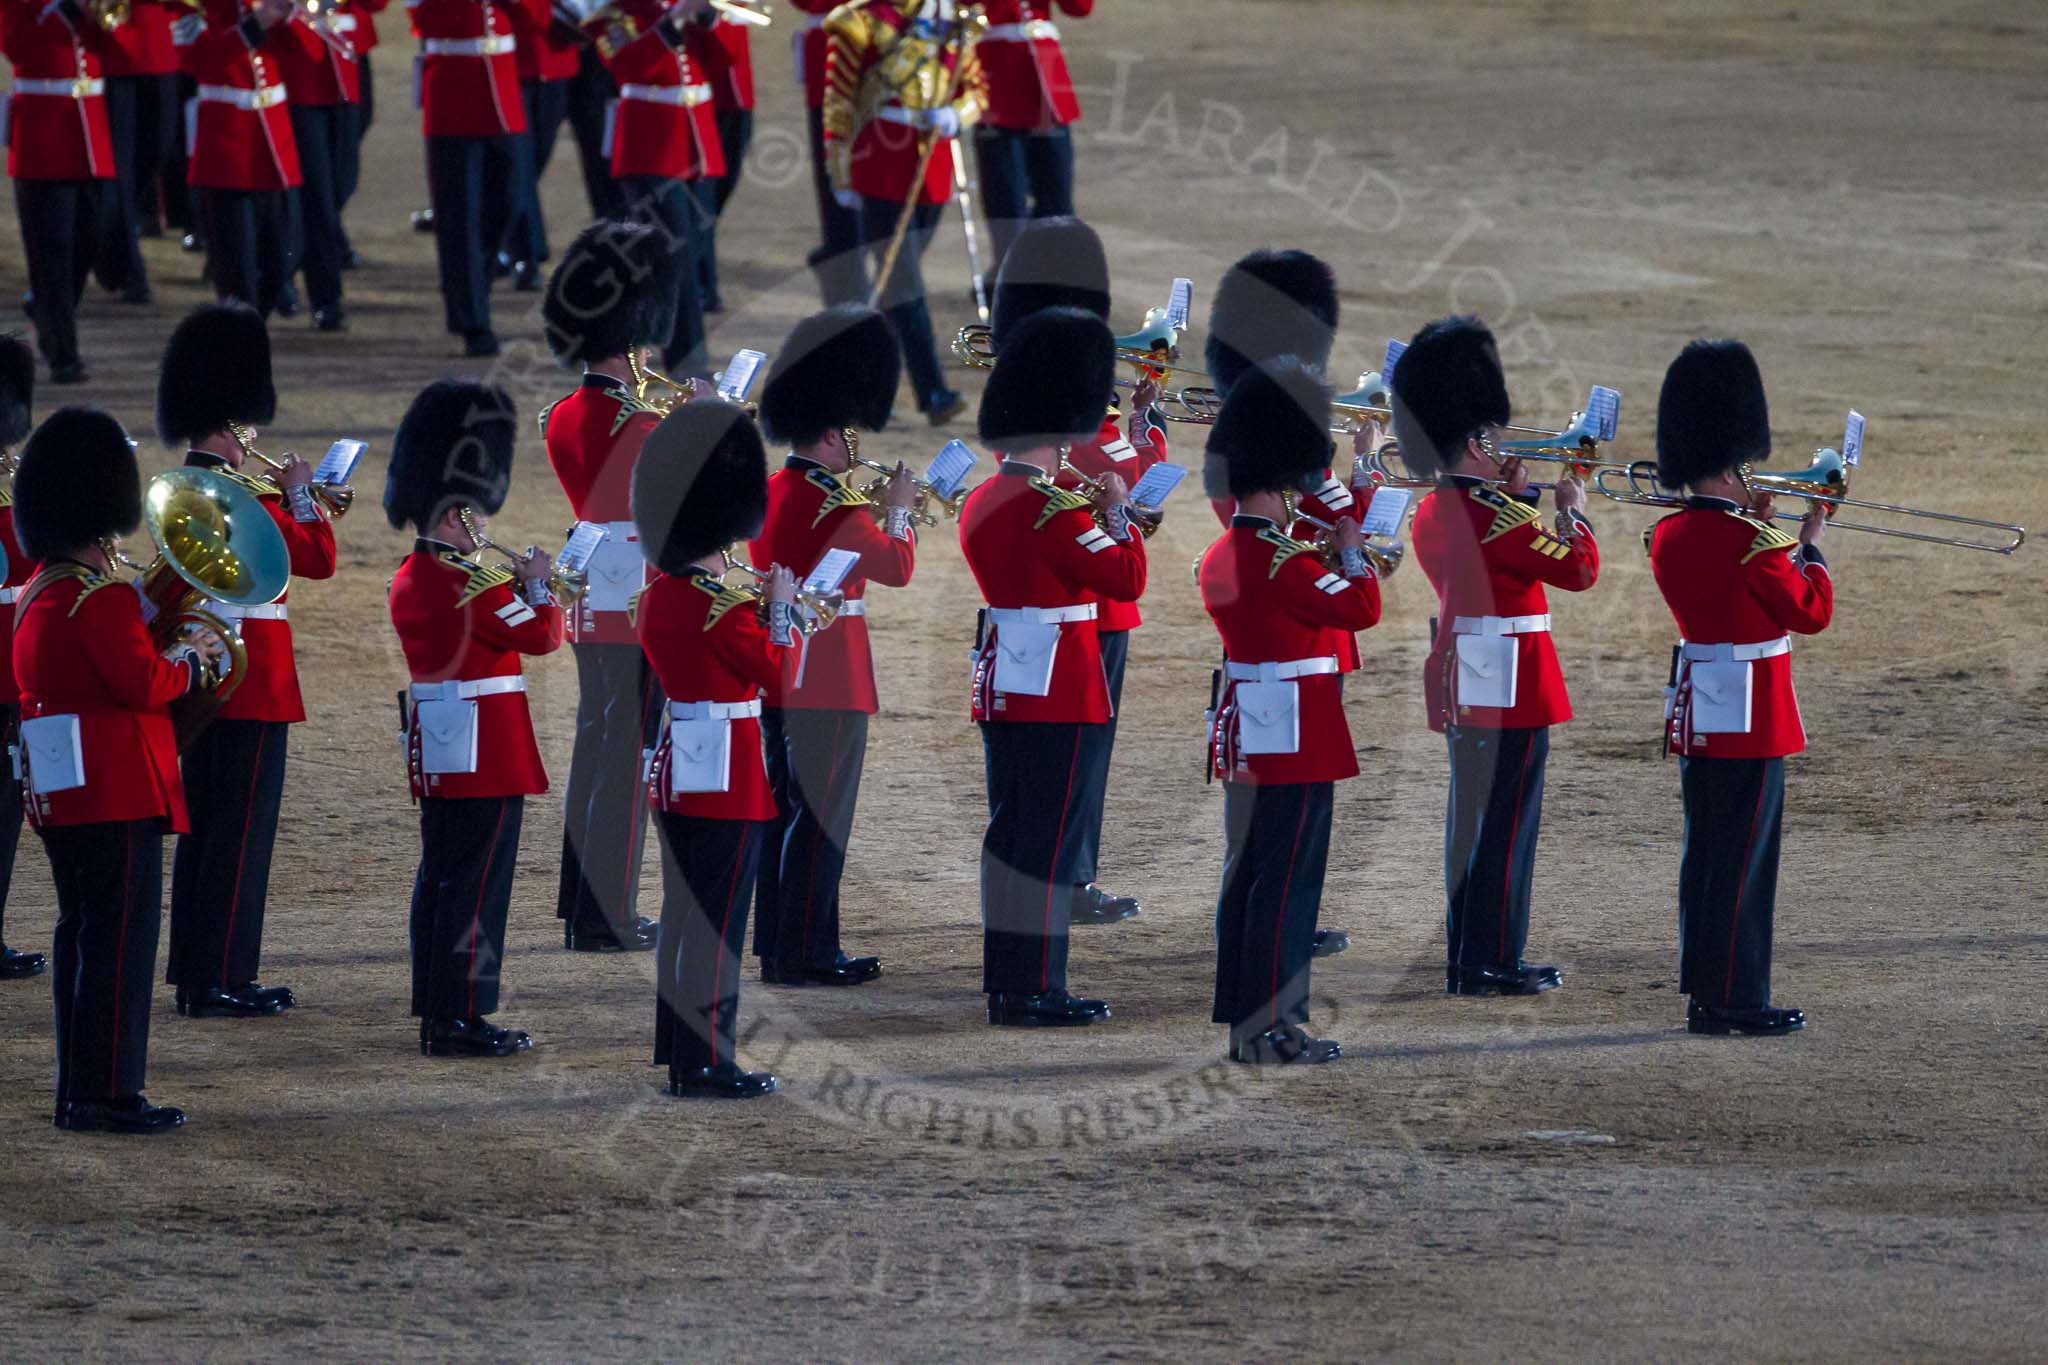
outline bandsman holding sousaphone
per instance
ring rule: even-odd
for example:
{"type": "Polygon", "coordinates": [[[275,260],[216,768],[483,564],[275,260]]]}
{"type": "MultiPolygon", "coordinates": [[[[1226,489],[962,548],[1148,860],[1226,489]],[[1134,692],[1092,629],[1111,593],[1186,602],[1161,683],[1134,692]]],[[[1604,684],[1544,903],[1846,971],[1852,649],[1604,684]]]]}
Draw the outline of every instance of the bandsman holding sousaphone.
{"type": "MultiPolygon", "coordinates": [[[[11,756],[18,751],[20,714],[19,687],[12,668],[11,647],[16,598],[34,566],[18,541],[14,525],[13,480],[17,464],[15,450],[30,432],[36,359],[28,345],[13,335],[0,335],[0,553],[5,555],[4,586],[0,586],[0,741],[11,756]]],[[[11,888],[23,814],[18,768],[11,762],[0,774],[0,923],[4,923],[4,913],[11,888]]],[[[41,973],[47,964],[45,954],[8,948],[0,934],[0,980],[24,979],[41,973]]]]}
{"type": "MultiPolygon", "coordinates": [[[[290,726],[305,720],[286,597],[274,601],[247,607],[217,601],[207,608],[238,632],[247,651],[248,669],[217,715],[183,752],[184,776],[192,811],[191,829],[178,840],[173,864],[168,975],[181,1015],[251,1017],[277,1014],[297,1003],[290,989],[257,984],[273,850],[281,812],[290,726]]],[[[274,417],[276,403],[268,329],[254,310],[236,304],[201,307],[181,322],[164,348],[155,410],[159,436],[171,449],[184,449],[186,467],[214,470],[251,493],[285,538],[291,575],[305,579],[330,579],[337,568],[337,547],[329,510],[347,505],[345,484],[315,484],[313,467],[295,455],[273,460],[255,450],[258,429],[274,417]]]]}

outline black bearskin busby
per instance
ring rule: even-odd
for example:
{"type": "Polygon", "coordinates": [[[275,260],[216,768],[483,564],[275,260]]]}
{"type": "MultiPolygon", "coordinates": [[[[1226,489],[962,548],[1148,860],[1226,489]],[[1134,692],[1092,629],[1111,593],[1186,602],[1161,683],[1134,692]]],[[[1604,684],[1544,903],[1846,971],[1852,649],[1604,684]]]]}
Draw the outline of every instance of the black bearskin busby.
{"type": "Polygon", "coordinates": [[[761,394],[761,426],[770,439],[795,447],[808,446],[830,431],[850,427],[878,431],[886,425],[898,387],[902,359],[892,329],[879,311],[857,304],[845,304],[808,316],[791,331],[774,360],[761,394]]]}
{"type": "Polygon", "coordinates": [[[453,504],[463,503],[490,515],[500,510],[508,493],[516,431],[516,414],[512,398],[502,389],[473,381],[445,379],[430,384],[415,397],[400,423],[393,441],[383,505],[392,528],[410,525],[423,532],[431,528],[453,504]]]}
{"type": "Polygon", "coordinates": [[[203,306],[186,317],[172,333],[162,355],[156,401],[156,426],[163,443],[176,449],[214,435],[233,423],[258,426],[271,422],[276,408],[270,341],[264,319],[253,309],[239,303],[203,306]]]}
{"type": "Polygon", "coordinates": [[[1303,250],[1267,250],[1251,253],[1234,264],[1221,279],[1211,306],[1205,364],[1216,387],[1226,393],[1247,370],[1288,356],[1321,373],[1327,365],[1335,337],[1339,311],[1336,282],[1329,265],[1303,250]]]}
{"type": "Polygon", "coordinates": [[[1228,393],[1206,444],[1203,477],[1205,493],[1213,499],[1239,498],[1258,492],[1299,489],[1306,483],[1319,484],[1331,463],[1333,444],[1330,429],[1332,391],[1317,372],[1295,358],[1281,357],[1245,373],[1228,393]]]}
{"type": "Polygon", "coordinates": [[[1078,218],[1064,216],[1031,220],[1011,243],[998,272],[991,304],[992,340],[998,351],[1026,317],[1049,307],[1081,308],[1107,322],[1111,309],[1109,274],[1105,251],[1095,231],[1078,218]]]}
{"type": "Polygon", "coordinates": [[[1476,317],[1463,316],[1434,320],[1417,332],[1396,366],[1391,387],[1393,429],[1402,463],[1418,478],[1434,478],[1461,457],[1463,443],[1487,425],[1506,425],[1511,419],[1511,406],[1494,336],[1476,317]]]}
{"type": "Polygon", "coordinates": [[[763,440],[755,424],[741,407],[723,401],[699,400],[677,407],[649,434],[634,465],[631,484],[631,508],[644,556],[665,574],[684,574],[692,563],[728,545],[754,538],[762,528],[767,506],[767,473],[763,440]]]}
{"type": "Polygon", "coordinates": [[[1052,308],[1033,314],[1017,327],[1001,350],[985,389],[979,411],[979,438],[996,452],[1018,452],[1090,438],[1099,433],[1114,386],[1115,344],[1107,325],[1095,315],[1076,308],[1052,308]]]}
{"type": "Polygon", "coordinates": [[[1747,345],[1735,340],[1697,340],[1688,344],[1669,366],[1661,388],[1656,429],[1657,477],[1664,487],[1679,488],[1767,456],[1771,447],[1767,401],[1758,366],[1747,345]]]}
{"type": "Polygon", "coordinates": [[[142,515],[142,485],[134,449],[119,422],[102,410],[67,406],[55,412],[34,431],[23,450],[14,484],[15,533],[28,557],[38,563],[105,537],[129,534],[139,525],[142,515]]]}
{"type": "Polygon", "coordinates": [[[20,443],[30,432],[35,374],[35,356],[29,346],[19,338],[9,334],[0,336],[0,448],[11,448],[20,443]]]}
{"type": "Polygon", "coordinates": [[[545,341],[558,364],[574,367],[641,347],[666,347],[674,329],[677,292],[675,257],[664,233],[645,223],[599,221],[578,234],[551,275],[541,306],[545,341]]]}

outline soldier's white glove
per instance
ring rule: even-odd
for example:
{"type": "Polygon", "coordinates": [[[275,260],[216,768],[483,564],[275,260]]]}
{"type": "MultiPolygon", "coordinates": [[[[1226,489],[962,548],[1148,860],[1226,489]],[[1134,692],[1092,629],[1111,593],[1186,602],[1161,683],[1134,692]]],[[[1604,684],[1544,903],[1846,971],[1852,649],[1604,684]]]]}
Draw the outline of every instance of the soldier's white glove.
{"type": "Polygon", "coordinates": [[[961,123],[958,113],[950,105],[921,112],[918,125],[942,138],[950,139],[959,136],[961,123]]]}
{"type": "Polygon", "coordinates": [[[834,201],[842,208],[851,211],[858,211],[861,206],[861,196],[855,191],[851,189],[834,189],[833,194],[834,201]]]}

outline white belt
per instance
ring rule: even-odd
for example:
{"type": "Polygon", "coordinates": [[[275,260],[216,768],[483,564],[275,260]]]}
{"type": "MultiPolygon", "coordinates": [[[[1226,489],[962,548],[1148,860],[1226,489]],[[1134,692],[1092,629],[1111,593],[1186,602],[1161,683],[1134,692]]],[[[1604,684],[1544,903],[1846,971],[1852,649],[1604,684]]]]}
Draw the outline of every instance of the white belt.
{"type": "Polygon", "coordinates": [[[1454,618],[1452,629],[1454,634],[1492,636],[1545,633],[1551,629],[1551,617],[1547,614],[1507,617],[1491,616],[1469,617],[1462,616],[1454,618]]]}
{"type": "Polygon", "coordinates": [[[261,110],[284,103],[287,98],[287,90],[283,83],[254,89],[217,85],[199,85],[196,96],[200,101],[222,103],[246,110],[261,110]]]}
{"type": "Polygon", "coordinates": [[[1063,607],[1005,609],[992,607],[987,614],[994,624],[1054,624],[1097,620],[1099,607],[1095,602],[1063,607]]]}
{"type": "Polygon", "coordinates": [[[412,683],[411,694],[415,701],[452,700],[468,700],[489,695],[526,692],[528,683],[523,675],[502,675],[476,680],[457,680],[440,683],[412,683]]]}
{"type": "Polygon", "coordinates": [[[251,620],[283,621],[288,619],[288,606],[284,603],[273,603],[247,606],[211,601],[203,608],[224,621],[251,620]]]}
{"type": "Polygon", "coordinates": [[[708,720],[730,720],[760,717],[763,710],[762,700],[758,697],[750,701],[735,703],[705,702],[671,702],[668,707],[671,719],[679,721],[708,720]]]}
{"type": "Polygon", "coordinates": [[[866,604],[864,599],[845,600],[837,614],[840,618],[851,617],[864,617],[866,613],[866,604]]]}
{"type": "Polygon", "coordinates": [[[104,95],[104,81],[100,78],[78,78],[69,80],[57,79],[15,79],[11,88],[16,95],[40,95],[79,99],[104,95]]]}
{"type": "Polygon", "coordinates": [[[1727,643],[1705,644],[1687,642],[1682,644],[1682,657],[1688,662],[1727,661],[1754,661],[1789,653],[1791,645],[1788,634],[1769,641],[1750,643],[1727,643]]]}
{"type": "Polygon", "coordinates": [[[912,127],[918,126],[921,114],[928,112],[907,108],[899,104],[893,104],[876,109],[872,117],[885,121],[912,127]]]}
{"type": "Polygon", "coordinates": [[[619,86],[619,95],[621,99],[684,107],[694,107],[708,102],[713,98],[710,84],[700,83],[685,85],[656,85],[629,83],[619,86]]]}
{"type": "Polygon", "coordinates": [[[510,54],[516,49],[516,38],[508,34],[494,34],[478,38],[462,39],[425,39],[422,44],[424,55],[441,56],[483,57],[510,54]]]}
{"type": "Polygon", "coordinates": [[[1338,671],[1338,660],[1333,656],[1318,657],[1276,662],[1246,663],[1225,661],[1225,675],[1231,682],[1273,682],[1290,680],[1312,675],[1333,674],[1338,671]]]}
{"type": "Polygon", "coordinates": [[[982,42],[999,41],[1024,42],[1039,40],[1059,41],[1060,35],[1056,24],[1050,20],[1033,20],[1025,22],[990,26],[981,35],[982,42]]]}
{"type": "Polygon", "coordinates": [[[17,601],[20,593],[20,588],[16,587],[0,588],[0,606],[11,605],[17,601]]]}

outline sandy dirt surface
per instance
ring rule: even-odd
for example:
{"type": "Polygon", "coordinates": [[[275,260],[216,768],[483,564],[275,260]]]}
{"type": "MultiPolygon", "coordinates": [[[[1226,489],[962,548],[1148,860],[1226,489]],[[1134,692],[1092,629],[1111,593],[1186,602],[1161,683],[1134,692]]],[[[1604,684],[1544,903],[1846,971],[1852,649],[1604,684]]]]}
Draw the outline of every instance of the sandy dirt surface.
{"type": "MultiPolygon", "coordinates": [[[[928,538],[916,585],[873,602],[884,691],[849,875],[846,942],[887,960],[879,985],[847,994],[746,989],[741,1025],[783,1094],[734,1108],[668,1101],[649,1062],[650,961],[565,955],[551,911],[561,826],[553,797],[530,803],[500,1017],[536,1034],[534,1053],[505,1065],[423,1061],[406,1014],[405,904],[417,846],[391,714],[404,671],[384,619],[383,584],[406,547],[375,510],[381,464],[343,530],[341,574],[292,594],[313,723],[296,730],[264,970],[303,1001],[278,1021],[186,1023],[159,989],[149,1093],[192,1112],[186,1131],[151,1143],[71,1138],[51,1129],[48,985],[0,989],[0,1288],[13,1353],[158,1357],[354,1356],[1655,1357],[2038,1357],[2048,1325],[2047,1005],[2042,900],[2048,625],[2035,545],[2011,560],[1837,534],[1838,624],[1797,656],[1813,751],[1791,764],[1775,992],[1813,1017],[1802,1037],[1753,1043],[1688,1038],[1675,988],[1676,769],[1654,747],[1671,629],[1635,540],[1649,514],[1595,506],[1609,567],[1595,592],[1553,603],[1578,719],[1555,735],[1531,955],[1562,963],[1568,988],[1532,1002],[1451,1001],[1440,994],[1442,745],[1423,728],[1418,676],[1433,599],[1413,568],[1397,577],[1348,702],[1366,776],[1341,788],[1325,923],[1349,929],[1356,947],[1315,971],[1316,1022],[1349,1056],[1309,1075],[1227,1069],[1207,1011],[1221,796],[1199,782],[1201,709],[1215,647],[1186,570],[1215,527],[1190,499],[1158,539],[1114,774],[1104,880],[1145,897],[1140,920],[1075,936],[1073,981],[1115,1004],[1107,1027],[1042,1037],[981,1024],[974,874],[982,792],[964,668],[975,595],[950,534],[928,538]]],[[[1067,29],[1086,103],[1079,205],[1109,241],[1122,328],[1189,274],[1202,307],[1222,265],[1255,244],[1300,244],[1335,262],[1346,293],[1337,371],[1371,368],[1385,339],[1456,307],[1495,322],[1522,412],[1561,422],[1592,381],[1624,390],[1622,448],[1647,456],[1661,368],[1691,335],[1742,335],[1765,367],[1783,466],[1836,439],[1851,404],[1871,421],[1862,495],[2048,524],[2038,399],[2048,320],[2048,17],[2030,3],[1432,2],[1113,0],[1067,29]]],[[[411,393],[437,373],[480,373],[441,333],[429,243],[404,222],[425,195],[401,26],[387,18],[382,117],[350,227],[370,266],[350,277],[347,341],[279,323],[280,448],[357,434],[382,452],[411,393]]],[[[815,298],[797,263],[815,232],[782,26],[759,46],[764,101],[756,157],[723,228],[727,305],[713,345],[771,350],[815,298]]],[[[88,397],[146,429],[157,348],[197,290],[195,260],[154,243],[155,310],[87,303],[88,397]]],[[[536,352],[532,295],[499,294],[505,376],[528,414],[569,386],[536,352]]],[[[555,544],[568,512],[530,435],[503,528],[555,544]]],[[[533,705],[556,784],[565,776],[575,677],[566,653],[533,669],[533,705]]],[[[15,944],[46,940],[53,898],[30,834],[6,922],[15,944]]],[[[942,330],[966,318],[957,227],[932,256],[942,330]]],[[[580,191],[565,147],[546,187],[557,245],[579,225],[580,191]]],[[[922,460],[938,439],[909,422],[870,444],[922,460]]],[[[23,286],[10,232],[0,297],[23,286]]]]}

